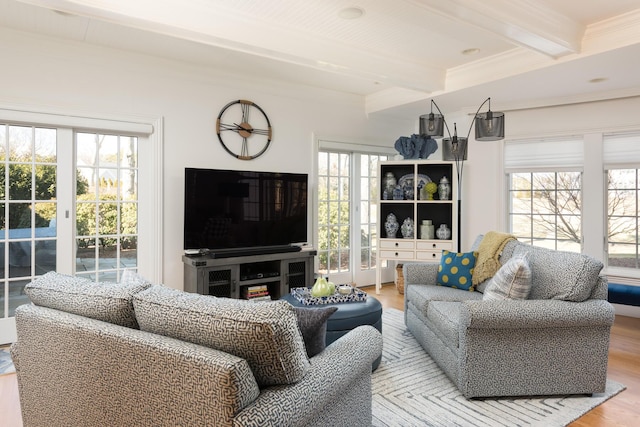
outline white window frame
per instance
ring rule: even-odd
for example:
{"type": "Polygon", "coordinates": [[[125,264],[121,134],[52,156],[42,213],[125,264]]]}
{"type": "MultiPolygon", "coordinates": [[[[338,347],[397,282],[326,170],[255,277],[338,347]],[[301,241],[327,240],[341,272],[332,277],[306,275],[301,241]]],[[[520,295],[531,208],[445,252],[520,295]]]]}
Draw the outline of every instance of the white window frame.
{"type": "MultiPolygon", "coordinates": [[[[511,200],[510,195],[511,173],[543,173],[576,172],[582,173],[581,193],[584,201],[585,187],[584,179],[585,145],[583,136],[565,135],[555,137],[508,140],[503,143],[503,159],[505,206],[505,223],[508,231],[510,231],[511,200]]],[[[581,225],[582,235],[580,241],[582,252],[584,248],[584,218],[585,208],[584,202],[581,211],[581,225]]],[[[555,244],[556,248],[558,244],[557,238],[555,244]]]]}
{"type": "MultiPolygon", "coordinates": [[[[59,141],[65,138],[72,142],[67,147],[73,147],[74,131],[107,132],[123,133],[138,137],[138,157],[146,165],[139,167],[139,194],[145,194],[145,199],[140,201],[138,216],[145,219],[138,222],[138,234],[141,238],[138,247],[138,272],[154,283],[162,283],[162,266],[163,244],[162,234],[163,214],[163,117],[135,117],[124,115],[111,116],[70,111],[48,111],[11,106],[0,105],[0,121],[9,124],[25,124],[31,126],[45,126],[57,129],[57,137],[59,141]]],[[[58,212],[57,225],[59,234],[57,252],[62,253],[74,254],[74,239],[61,239],[60,236],[74,236],[72,226],[75,222],[73,204],[74,197],[73,189],[65,189],[58,187],[58,212]]],[[[15,317],[0,318],[0,343],[15,342],[15,317]]],[[[58,147],[58,166],[62,174],[66,173],[73,174],[75,170],[75,160],[72,149],[61,153],[58,147]]],[[[71,256],[68,263],[58,263],[60,273],[71,273],[76,260],[71,256]]],[[[75,177],[66,175],[68,182],[75,182],[75,177]]]]}
{"type": "MultiPolygon", "coordinates": [[[[394,156],[397,152],[392,147],[372,145],[362,142],[351,140],[347,138],[325,137],[314,137],[314,148],[313,171],[310,181],[313,195],[312,208],[313,216],[312,220],[313,228],[312,232],[313,240],[313,244],[317,249],[318,223],[317,213],[318,201],[318,184],[317,180],[318,172],[318,155],[320,151],[325,151],[341,152],[358,155],[362,153],[367,154],[394,156]]],[[[350,270],[351,277],[356,277],[356,271],[360,269],[360,251],[357,252],[357,257],[353,254],[355,244],[354,240],[359,238],[360,227],[356,228],[350,227],[350,249],[351,253],[350,270]]],[[[354,185],[350,190],[350,210],[352,215],[359,215],[360,193],[360,185],[354,185]]],[[[394,281],[395,268],[387,263],[387,267],[383,269],[382,273],[383,281],[394,281]]],[[[370,279],[372,284],[375,283],[375,264],[371,269],[370,279]]],[[[316,257],[315,264],[315,270],[318,271],[318,260],[316,257]]],[[[351,167],[353,172],[354,165],[352,160],[351,167]]],[[[376,251],[380,250],[376,246],[376,251]]]]}

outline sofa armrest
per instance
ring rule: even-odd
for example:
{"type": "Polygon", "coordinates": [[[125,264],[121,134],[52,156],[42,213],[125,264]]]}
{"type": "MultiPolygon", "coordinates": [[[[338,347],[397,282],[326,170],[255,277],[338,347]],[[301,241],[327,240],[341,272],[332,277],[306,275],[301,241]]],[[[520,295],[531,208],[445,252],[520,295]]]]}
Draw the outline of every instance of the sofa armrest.
{"type": "Polygon", "coordinates": [[[405,286],[412,284],[424,284],[435,285],[437,278],[438,269],[440,264],[438,263],[413,263],[411,264],[404,264],[403,269],[403,273],[405,284],[405,286]]]}
{"type": "Polygon", "coordinates": [[[594,326],[612,326],[614,319],[614,310],[610,303],[604,300],[589,300],[582,302],[573,302],[558,300],[504,300],[500,301],[466,301],[462,303],[460,324],[463,329],[521,329],[594,326]]]}
{"type": "Polygon", "coordinates": [[[295,384],[264,388],[259,397],[235,417],[234,426],[245,426],[282,425],[284,412],[288,426],[301,426],[321,424],[316,421],[326,412],[342,411],[341,415],[333,413],[334,421],[339,419],[345,425],[370,425],[371,419],[370,404],[367,417],[364,413],[357,424],[343,422],[353,417],[354,413],[361,409],[367,412],[366,402],[371,402],[370,380],[372,363],[382,353],[382,335],[374,327],[367,325],[357,327],[326,347],[324,351],[310,359],[311,367],[302,380],[295,384]],[[345,404],[345,399],[349,399],[349,395],[346,391],[363,380],[369,386],[355,392],[350,401],[355,400],[354,405],[345,404]]]}

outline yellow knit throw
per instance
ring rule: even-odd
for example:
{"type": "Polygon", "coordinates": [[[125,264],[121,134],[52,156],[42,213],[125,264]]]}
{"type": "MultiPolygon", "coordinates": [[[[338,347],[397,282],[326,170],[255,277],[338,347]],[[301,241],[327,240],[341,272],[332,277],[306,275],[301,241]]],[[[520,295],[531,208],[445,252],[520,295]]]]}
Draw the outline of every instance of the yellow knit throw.
{"type": "Polygon", "coordinates": [[[474,286],[479,284],[491,277],[499,270],[500,266],[499,257],[505,245],[510,241],[516,238],[511,234],[489,231],[484,236],[478,248],[478,258],[473,271],[472,282],[474,286]]]}

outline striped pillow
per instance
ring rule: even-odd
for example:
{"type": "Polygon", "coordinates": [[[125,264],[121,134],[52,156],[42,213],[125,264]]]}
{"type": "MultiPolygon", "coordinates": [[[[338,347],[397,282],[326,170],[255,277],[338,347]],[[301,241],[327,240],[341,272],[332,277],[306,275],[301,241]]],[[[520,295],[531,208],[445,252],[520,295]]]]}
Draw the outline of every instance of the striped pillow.
{"type": "Polygon", "coordinates": [[[483,295],[483,300],[527,299],[531,288],[532,278],[531,270],[526,256],[514,256],[501,267],[489,281],[483,295]]]}

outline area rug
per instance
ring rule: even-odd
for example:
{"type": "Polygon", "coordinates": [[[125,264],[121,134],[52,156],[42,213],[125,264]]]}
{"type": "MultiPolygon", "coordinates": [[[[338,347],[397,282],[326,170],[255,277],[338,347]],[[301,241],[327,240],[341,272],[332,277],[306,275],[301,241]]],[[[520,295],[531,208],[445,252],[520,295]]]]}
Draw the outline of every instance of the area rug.
{"type": "Polygon", "coordinates": [[[372,375],[373,407],[373,425],[378,427],[391,426],[405,427],[412,426],[426,427],[431,426],[445,427],[456,426],[541,426],[550,427],[567,425],[587,412],[625,389],[622,384],[608,380],[605,393],[588,396],[558,396],[534,398],[513,398],[470,400],[466,399],[405,328],[403,312],[393,309],[385,309],[383,316],[383,353],[381,365],[372,375]]]}
{"type": "Polygon", "coordinates": [[[7,374],[16,372],[14,366],[8,349],[2,348],[0,351],[0,375],[7,374]]]}

